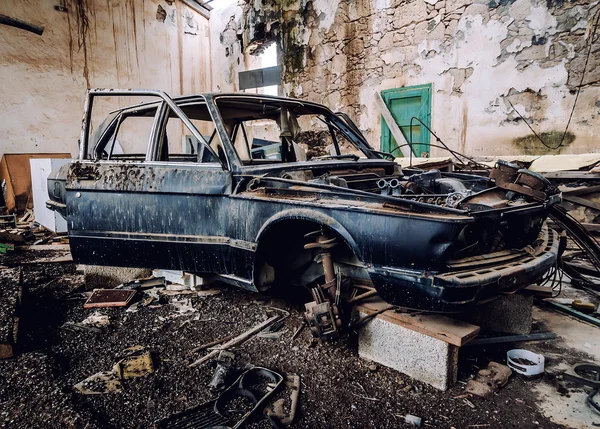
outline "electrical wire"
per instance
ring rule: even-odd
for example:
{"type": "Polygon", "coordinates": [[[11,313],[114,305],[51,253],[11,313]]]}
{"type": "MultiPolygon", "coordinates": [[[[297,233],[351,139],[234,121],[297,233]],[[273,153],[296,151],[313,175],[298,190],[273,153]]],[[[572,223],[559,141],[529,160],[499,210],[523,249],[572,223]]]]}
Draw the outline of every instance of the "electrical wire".
{"type": "Polygon", "coordinates": [[[511,107],[524,122],[533,133],[536,138],[547,148],[553,150],[559,149],[564,143],[578,100],[586,73],[587,68],[593,46],[596,41],[595,38],[600,17],[600,8],[592,15],[592,31],[588,40],[589,45],[582,73],[580,82],[577,88],[575,97],[571,111],[561,139],[558,145],[554,147],[546,143],[536,132],[527,121],[515,107],[510,100],[506,98],[511,107]]]}
{"type": "MultiPolygon", "coordinates": [[[[443,146],[431,144],[429,144],[430,147],[441,148],[439,149],[444,149],[451,153],[451,154],[461,156],[473,163],[485,169],[490,169],[492,168],[484,164],[482,164],[476,161],[472,158],[463,154],[443,146]]],[[[409,146],[410,148],[410,143],[405,143],[407,144],[397,145],[399,146],[390,152],[390,154],[391,154],[402,147],[409,146]]]]}

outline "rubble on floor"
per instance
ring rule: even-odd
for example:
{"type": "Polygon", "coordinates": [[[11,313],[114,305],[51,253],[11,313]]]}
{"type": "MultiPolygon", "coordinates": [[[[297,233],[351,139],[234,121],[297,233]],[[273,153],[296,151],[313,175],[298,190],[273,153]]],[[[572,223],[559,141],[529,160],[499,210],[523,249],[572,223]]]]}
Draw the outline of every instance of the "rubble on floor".
{"type": "MultiPolygon", "coordinates": [[[[21,354],[0,364],[0,420],[0,424],[15,427],[44,426],[40,416],[61,415],[62,427],[145,427],[206,403],[215,397],[209,386],[215,371],[211,362],[190,368],[190,364],[217,349],[216,359],[221,347],[249,331],[259,333],[273,316],[283,321],[279,339],[250,335],[242,342],[234,341],[228,351],[235,354],[234,367],[241,369],[248,365],[267,368],[284,376],[298,374],[298,409],[289,427],[321,427],[324,421],[338,427],[410,427],[407,416],[420,417],[422,427],[455,428],[478,424],[483,427],[560,428],[537,411],[537,397],[531,383],[546,383],[554,388],[554,379],[530,381],[512,377],[499,393],[486,400],[464,396],[467,381],[491,360],[503,362],[512,343],[463,348],[459,357],[458,383],[444,393],[388,368],[358,358],[356,335],[349,333],[334,342],[318,342],[304,326],[303,308],[286,300],[252,294],[218,285],[220,295],[200,296],[196,293],[179,297],[160,293],[160,283],[147,289],[139,287],[141,303],[147,291],[156,289],[157,305],[137,306],[136,311],[126,311],[131,307],[92,309],[83,308],[86,296],[81,296],[84,278],[71,263],[43,263],[23,266],[23,285],[30,291],[26,314],[32,315],[22,327],[21,354]],[[110,372],[124,349],[142,344],[151,352],[154,371],[146,376],[123,380],[116,376],[122,390],[110,394],[81,395],[71,388],[95,373],[110,372]],[[30,403],[40,393],[54,400],[38,401],[24,413],[14,413],[21,403],[30,403]],[[86,321],[101,332],[61,328],[68,323],[82,324],[86,321]],[[180,312],[177,304],[183,297],[193,311],[180,312]]],[[[279,417],[288,410],[295,390],[284,382],[281,392],[273,397],[267,409],[279,417]]],[[[544,355],[571,356],[572,352],[559,346],[558,339],[538,343],[544,355]]],[[[14,263],[19,255],[8,255],[5,263],[14,263]]],[[[578,362],[590,357],[577,355],[578,362]]]]}

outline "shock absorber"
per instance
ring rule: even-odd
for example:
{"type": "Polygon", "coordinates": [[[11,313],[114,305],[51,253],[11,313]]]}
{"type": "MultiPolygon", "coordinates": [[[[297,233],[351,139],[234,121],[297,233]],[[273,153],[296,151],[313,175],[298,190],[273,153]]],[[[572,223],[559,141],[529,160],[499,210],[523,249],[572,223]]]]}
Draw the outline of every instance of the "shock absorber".
{"type": "Polygon", "coordinates": [[[317,235],[315,241],[303,245],[305,249],[318,249],[322,264],[325,282],[323,285],[317,285],[311,289],[314,301],[305,304],[305,317],[314,335],[326,339],[330,339],[336,336],[342,324],[339,312],[339,297],[338,280],[335,270],[331,250],[336,244],[336,238],[329,236],[322,231],[310,233],[305,236],[310,237],[317,235]]]}

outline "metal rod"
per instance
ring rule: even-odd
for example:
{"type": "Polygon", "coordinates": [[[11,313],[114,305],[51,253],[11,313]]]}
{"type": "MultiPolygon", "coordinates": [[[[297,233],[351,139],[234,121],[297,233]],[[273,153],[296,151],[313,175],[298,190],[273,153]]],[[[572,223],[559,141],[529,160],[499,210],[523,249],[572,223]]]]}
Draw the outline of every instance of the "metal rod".
{"type": "Polygon", "coordinates": [[[600,327],[600,319],[581,312],[574,309],[565,305],[556,302],[550,301],[546,301],[546,302],[560,310],[568,314],[581,320],[585,321],[594,325],[600,327]]]}
{"type": "Polygon", "coordinates": [[[524,335],[513,335],[496,337],[488,338],[477,338],[464,345],[464,347],[486,345],[506,343],[516,342],[531,341],[538,341],[543,340],[556,339],[557,335],[552,332],[543,332],[539,333],[535,333],[524,335]]]}
{"type": "Polygon", "coordinates": [[[0,24],[11,26],[24,30],[31,32],[38,35],[42,35],[45,27],[36,25],[14,18],[12,18],[2,14],[0,14],[0,24]]]}

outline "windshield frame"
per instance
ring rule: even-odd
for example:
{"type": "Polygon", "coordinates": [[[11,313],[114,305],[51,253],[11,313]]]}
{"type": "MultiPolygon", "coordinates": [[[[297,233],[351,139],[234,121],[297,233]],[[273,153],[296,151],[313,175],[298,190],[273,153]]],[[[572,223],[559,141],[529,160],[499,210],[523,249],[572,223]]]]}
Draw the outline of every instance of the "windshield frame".
{"type": "MultiPolygon", "coordinates": [[[[272,96],[259,96],[240,94],[212,94],[206,96],[214,110],[215,122],[221,124],[218,128],[223,143],[229,147],[232,156],[231,163],[232,169],[239,171],[258,166],[254,164],[245,164],[238,154],[234,144],[231,140],[225,126],[226,122],[221,114],[218,101],[225,99],[234,103],[238,101],[242,104],[251,103],[256,105],[285,107],[291,110],[297,109],[309,109],[313,115],[317,116],[321,115],[343,135],[347,141],[366,156],[357,161],[350,159],[346,161],[355,163],[361,160],[386,160],[375,149],[370,146],[362,135],[357,133],[342,119],[325,106],[315,103],[295,99],[272,96]]],[[[268,163],[261,163],[262,166],[290,167],[299,164],[307,165],[333,161],[338,162],[347,160],[336,158],[322,160],[306,161],[292,161],[268,163]]]]}

